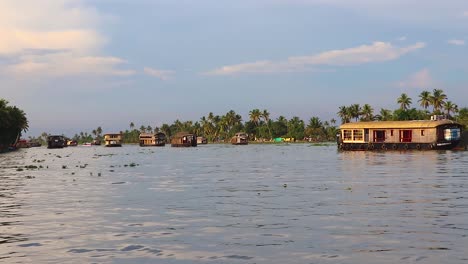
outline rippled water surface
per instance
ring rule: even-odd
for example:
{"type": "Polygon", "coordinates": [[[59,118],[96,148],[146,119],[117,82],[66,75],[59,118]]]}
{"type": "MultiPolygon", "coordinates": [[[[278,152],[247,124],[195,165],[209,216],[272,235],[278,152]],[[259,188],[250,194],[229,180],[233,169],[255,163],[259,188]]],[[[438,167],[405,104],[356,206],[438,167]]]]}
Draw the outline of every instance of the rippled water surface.
{"type": "Polygon", "coordinates": [[[137,146],[125,146],[121,148],[79,147],[60,149],[33,148],[0,155],[0,263],[11,263],[468,263],[468,151],[384,152],[336,152],[336,146],[313,146],[306,144],[285,145],[205,145],[194,148],[141,148],[137,146]]]}

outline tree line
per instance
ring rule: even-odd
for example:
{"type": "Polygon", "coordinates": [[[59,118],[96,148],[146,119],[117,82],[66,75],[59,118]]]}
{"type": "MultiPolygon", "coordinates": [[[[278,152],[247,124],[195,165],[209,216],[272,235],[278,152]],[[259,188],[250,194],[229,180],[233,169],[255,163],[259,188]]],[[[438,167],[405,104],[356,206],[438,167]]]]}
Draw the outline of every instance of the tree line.
{"type": "Polygon", "coordinates": [[[15,106],[10,106],[8,101],[0,98],[0,151],[7,149],[11,145],[15,143],[20,137],[22,133],[28,131],[28,121],[25,114],[23,110],[20,109],[15,106]]]}
{"type": "Polygon", "coordinates": [[[431,92],[427,91],[422,91],[418,96],[418,104],[420,108],[411,107],[414,101],[405,93],[403,93],[395,100],[400,107],[392,111],[392,110],[381,108],[380,111],[376,114],[373,107],[368,104],[364,104],[361,108],[360,104],[353,104],[349,106],[340,106],[337,114],[340,118],[342,123],[347,123],[353,121],[382,121],[417,120],[428,120],[433,115],[443,115],[450,119],[455,120],[468,127],[468,108],[465,107],[460,109],[456,104],[448,100],[448,98],[442,89],[435,89],[431,92]]]}
{"type": "MultiPolygon", "coordinates": [[[[138,127],[134,122],[130,122],[128,129],[122,131],[124,143],[138,143],[140,133],[154,133],[163,132],[169,138],[179,132],[183,131],[206,137],[209,142],[227,142],[236,132],[247,132],[250,141],[270,141],[276,138],[291,138],[297,140],[318,141],[334,141],[338,131],[337,120],[322,121],[319,117],[314,116],[305,121],[297,116],[288,119],[282,115],[273,119],[267,109],[261,110],[257,108],[249,111],[248,119],[244,121],[241,115],[232,110],[222,115],[217,115],[212,112],[196,121],[182,121],[177,119],[171,124],[165,123],[160,126],[142,125],[138,127]]],[[[398,108],[394,110],[382,108],[377,114],[374,109],[370,104],[352,104],[348,106],[340,106],[337,113],[342,123],[362,121],[419,120],[429,120],[431,115],[444,115],[468,127],[468,107],[459,109],[457,105],[450,101],[444,91],[435,88],[432,92],[424,91],[419,94],[417,103],[420,108],[412,107],[413,101],[406,93],[402,93],[396,100],[398,108]]],[[[82,132],[76,134],[71,138],[81,143],[90,142],[94,139],[102,139],[102,128],[98,127],[90,133],[82,132]]],[[[44,132],[39,139],[44,141],[48,134],[44,132]]]]}

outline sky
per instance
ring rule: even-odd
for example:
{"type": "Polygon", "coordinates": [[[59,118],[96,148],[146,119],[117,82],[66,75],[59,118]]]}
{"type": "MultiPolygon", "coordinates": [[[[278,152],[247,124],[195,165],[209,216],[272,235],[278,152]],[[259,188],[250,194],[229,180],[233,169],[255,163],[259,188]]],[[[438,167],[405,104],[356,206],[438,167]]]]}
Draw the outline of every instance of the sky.
{"type": "Polygon", "coordinates": [[[129,124],[157,126],[179,119],[197,121],[210,112],[220,116],[232,109],[248,121],[248,112],[256,108],[270,111],[270,118],[298,116],[306,121],[315,115],[324,121],[337,117],[338,107],[355,103],[372,105],[375,111],[398,108],[397,99],[404,92],[412,98],[413,107],[418,107],[418,95],[424,90],[443,89],[450,101],[461,107],[468,107],[468,0],[261,0],[27,0],[0,0],[0,96],[26,112],[30,128],[27,135],[37,136],[43,132],[70,135],[82,131],[87,133],[101,125],[105,133],[129,129],[129,124]]]}

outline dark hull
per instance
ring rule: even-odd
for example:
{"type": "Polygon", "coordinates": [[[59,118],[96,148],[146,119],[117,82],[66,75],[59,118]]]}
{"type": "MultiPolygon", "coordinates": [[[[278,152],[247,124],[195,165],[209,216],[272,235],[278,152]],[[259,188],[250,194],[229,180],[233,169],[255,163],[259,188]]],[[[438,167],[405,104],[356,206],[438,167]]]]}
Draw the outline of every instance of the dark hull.
{"type": "Polygon", "coordinates": [[[198,145],[196,144],[189,143],[185,143],[183,144],[171,144],[171,147],[195,147],[198,145]]]}
{"type": "Polygon", "coordinates": [[[160,143],[156,144],[140,144],[141,147],[161,147],[165,146],[165,143],[160,143]]]}
{"type": "Polygon", "coordinates": [[[393,150],[397,151],[406,150],[449,150],[454,148],[458,145],[459,141],[452,141],[454,142],[438,143],[382,143],[384,142],[376,143],[342,143],[338,145],[338,149],[346,151],[356,151],[360,150],[371,151],[382,151],[393,150]]]}
{"type": "Polygon", "coordinates": [[[119,144],[114,144],[110,145],[104,145],[107,147],[120,147],[123,145],[119,144]]]}
{"type": "Polygon", "coordinates": [[[64,143],[50,143],[49,141],[47,148],[50,149],[60,148],[64,148],[64,143]]]}
{"type": "Polygon", "coordinates": [[[248,142],[236,142],[234,143],[230,143],[233,145],[248,145],[248,142]]]}

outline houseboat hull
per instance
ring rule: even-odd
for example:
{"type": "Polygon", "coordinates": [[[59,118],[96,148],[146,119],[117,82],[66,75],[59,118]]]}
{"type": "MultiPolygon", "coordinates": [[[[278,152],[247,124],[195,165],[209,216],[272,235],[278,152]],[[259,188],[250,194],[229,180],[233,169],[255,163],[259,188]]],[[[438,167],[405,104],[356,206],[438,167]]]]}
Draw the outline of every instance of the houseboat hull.
{"type": "Polygon", "coordinates": [[[460,143],[456,141],[449,143],[342,143],[337,147],[341,150],[372,151],[382,151],[393,150],[397,151],[416,150],[448,150],[453,149],[460,143]]]}
{"type": "Polygon", "coordinates": [[[346,151],[351,150],[382,151],[393,150],[397,151],[412,150],[447,150],[454,149],[461,142],[462,125],[448,119],[436,120],[431,120],[394,121],[366,122],[360,122],[343,124],[340,128],[340,133],[337,138],[338,149],[346,151]]]}
{"type": "Polygon", "coordinates": [[[63,148],[66,146],[66,142],[64,138],[61,136],[49,136],[47,140],[47,147],[48,149],[63,148]]]}
{"type": "Polygon", "coordinates": [[[165,146],[165,142],[161,143],[147,144],[141,144],[140,142],[140,147],[163,147],[165,146]]]}

